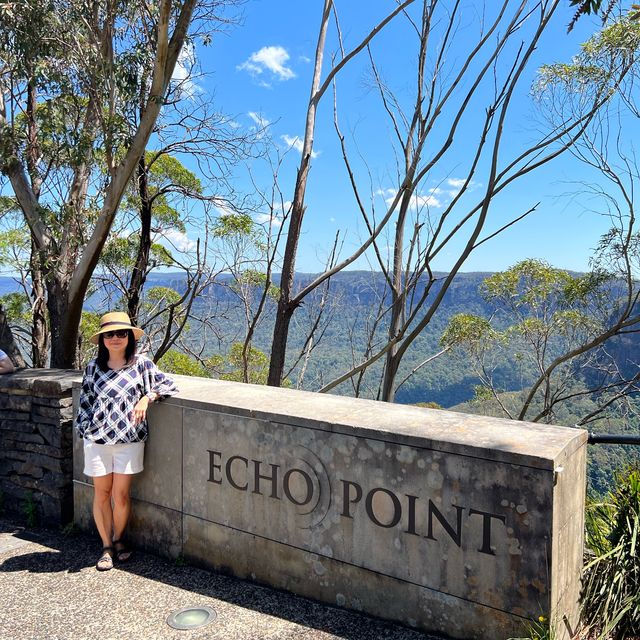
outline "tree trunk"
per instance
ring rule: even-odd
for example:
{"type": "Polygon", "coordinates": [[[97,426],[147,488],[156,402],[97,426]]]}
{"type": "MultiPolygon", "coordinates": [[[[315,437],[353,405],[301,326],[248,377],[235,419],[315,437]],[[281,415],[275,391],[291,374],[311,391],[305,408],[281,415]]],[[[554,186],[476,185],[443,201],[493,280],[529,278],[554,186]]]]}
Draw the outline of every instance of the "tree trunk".
{"type": "Polygon", "coordinates": [[[32,319],[31,342],[32,367],[36,368],[46,368],[49,345],[49,334],[47,325],[46,292],[43,273],[40,264],[39,255],[33,241],[32,240],[31,261],[30,259],[31,267],[30,271],[31,277],[31,295],[32,319]]]}
{"type": "Polygon", "coordinates": [[[148,171],[143,154],[139,161],[137,181],[139,194],[141,201],[140,211],[141,231],[137,257],[132,272],[129,287],[127,294],[128,300],[128,310],[129,316],[133,322],[137,322],[142,289],[146,281],[151,245],[151,235],[152,205],[149,197],[148,184],[148,171]]]}
{"type": "Polygon", "coordinates": [[[16,367],[25,367],[26,365],[21,353],[14,339],[13,334],[7,320],[5,312],[1,304],[0,305],[0,347],[10,358],[16,367]]]}
{"type": "Polygon", "coordinates": [[[72,369],[81,367],[78,361],[78,344],[77,335],[81,318],[82,304],[69,304],[68,284],[60,282],[55,275],[47,285],[47,307],[49,315],[51,330],[51,353],[50,364],[51,368],[72,369]]]}
{"type": "Polygon", "coordinates": [[[281,295],[277,307],[272,344],[271,359],[267,384],[271,386],[280,386],[284,370],[286,351],[290,322],[293,315],[293,309],[290,305],[288,299],[281,295]]]}
{"type": "MultiPolygon", "coordinates": [[[[300,233],[291,234],[288,239],[280,285],[280,296],[277,307],[272,343],[271,357],[267,385],[272,386],[280,386],[283,378],[290,322],[295,308],[291,303],[293,285],[295,270],[295,258],[297,250],[297,244],[300,233]],[[289,251],[289,246],[292,239],[296,247],[289,251]]],[[[298,228],[301,228],[302,214],[298,218],[298,228]]]]}

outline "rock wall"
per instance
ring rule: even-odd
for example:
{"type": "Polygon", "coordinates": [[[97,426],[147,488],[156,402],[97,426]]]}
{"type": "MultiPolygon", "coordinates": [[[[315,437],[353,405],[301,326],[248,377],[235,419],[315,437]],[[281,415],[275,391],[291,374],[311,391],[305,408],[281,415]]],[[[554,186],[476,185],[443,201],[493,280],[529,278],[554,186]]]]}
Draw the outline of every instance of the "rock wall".
{"type": "Polygon", "coordinates": [[[49,526],[58,526],[73,521],[72,450],[72,424],[73,420],[72,383],[81,379],[80,373],[66,370],[41,370],[25,369],[12,374],[0,376],[0,510],[25,517],[31,524],[38,523],[49,526]]]}

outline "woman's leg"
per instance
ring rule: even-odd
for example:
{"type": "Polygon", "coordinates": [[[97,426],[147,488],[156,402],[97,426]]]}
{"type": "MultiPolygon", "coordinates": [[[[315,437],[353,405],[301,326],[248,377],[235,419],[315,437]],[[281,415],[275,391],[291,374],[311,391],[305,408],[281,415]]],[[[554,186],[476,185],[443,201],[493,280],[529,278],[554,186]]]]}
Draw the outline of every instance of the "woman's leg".
{"type": "Polygon", "coordinates": [[[93,515],[99,534],[101,538],[103,547],[110,547],[112,544],[112,534],[114,527],[114,522],[113,511],[111,501],[114,474],[111,473],[104,476],[93,477],[94,487],[93,515]]]}
{"type": "Polygon", "coordinates": [[[131,512],[131,506],[130,489],[133,478],[133,474],[127,474],[113,473],[113,481],[112,494],[114,499],[113,518],[113,540],[119,541],[123,535],[131,512]]]}

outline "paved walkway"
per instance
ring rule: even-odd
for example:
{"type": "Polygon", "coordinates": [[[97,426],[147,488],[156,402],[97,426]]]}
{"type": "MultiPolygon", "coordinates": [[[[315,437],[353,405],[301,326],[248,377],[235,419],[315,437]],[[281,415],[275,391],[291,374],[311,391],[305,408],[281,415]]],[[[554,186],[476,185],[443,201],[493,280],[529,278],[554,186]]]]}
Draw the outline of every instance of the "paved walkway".
{"type": "Polygon", "coordinates": [[[430,637],[406,628],[200,569],[176,564],[149,554],[137,552],[134,559],[107,572],[97,572],[94,567],[99,551],[99,542],[83,534],[64,535],[60,532],[42,529],[26,530],[11,520],[0,518],[0,640],[74,640],[145,639],[294,640],[424,640],[430,637]],[[208,605],[218,613],[216,620],[199,630],[175,631],[166,624],[166,617],[177,609],[195,605],[208,605]]]}

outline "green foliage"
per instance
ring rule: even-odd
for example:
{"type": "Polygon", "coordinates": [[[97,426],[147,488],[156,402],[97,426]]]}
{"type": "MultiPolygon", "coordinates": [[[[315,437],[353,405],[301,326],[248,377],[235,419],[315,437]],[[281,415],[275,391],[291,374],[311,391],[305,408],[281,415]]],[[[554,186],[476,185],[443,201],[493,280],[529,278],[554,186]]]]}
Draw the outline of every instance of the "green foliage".
{"type": "MultiPolygon", "coordinates": [[[[135,265],[139,247],[139,238],[138,234],[132,234],[126,237],[120,236],[112,237],[105,245],[100,259],[101,265],[116,273],[123,272],[129,272],[135,265]]],[[[150,250],[150,254],[149,258],[152,265],[156,267],[168,267],[174,265],[175,261],[170,252],[163,245],[156,243],[152,243],[150,250]]]]}
{"type": "Polygon", "coordinates": [[[561,301],[565,297],[564,293],[566,288],[571,286],[572,277],[568,272],[552,267],[546,262],[535,259],[528,259],[517,263],[505,271],[494,274],[485,279],[481,287],[481,293],[486,300],[517,308],[528,307],[534,310],[543,305],[547,305],[549,300],[561,301]]]}
{"type": "Polygon", "coordinates": [[[150,288],[146,293],[145,298],[147,304],[154,304],[163,303],[163,306],[178,303],[182,296],[173,288],[162,286],[156,286],[150,288]]]}
{"type": "Polygon", "coordinates": [[[155,157],[155,152],[148,151],[145,156],[147,164],[154,158],[149,171],[152,184],[157,188],[158,185],[169,183],[174,187],[178,187],[193,194],[201,194],[203,191],[202,183],[195,174],[186,168],[176,157],[166,154],[155,157]]]}
{"type": "MultiPolygon", "coordinates": [[[[238,290],[242,287],[247,287],[257,289],[263,289],[267,284],[267,275],[259,271],[252,269],[246,269],[237,275],[236,279],[231,286],[232,289],[238,290]]],[[[279,296],[279,288],[272,283],[269,283],[267,290],[267,296],[274,300],[277,300],[279,296]]]]}
{"type": "Polygon", "coordinates": [[[478,346],[483,341],[495,339],[498,334],[492,327],[490,321],[485,318],[465,313],[460,313],[453,316],[450,320],[440,340],[441,345],[447,347],[453,347],[461,344],[478,346]]]}
{"type": "Polygon", "coordinates": [[[19,292],[13,292],[0,297],[0,302],[8,318],[14,323],[28,327],[31,322],[31,308],[29,300],[26,294],[19,292]]]}
{"type": "MultiPolygon", "coordinates": [[[[243,343],[236,342],[231,345],[227,358],[217,360],[217,376],[222,380],[241,382],[245,382],[245,364],[243,356],[243,343]]],[[[246,365],[247,377],[247,383],[265,385],[268,377],[269,358],[265,353],[251,346],[247,352],[247,361],[246,365]]]]}
{"type": "MultiPolygon", "coordinates": [[[[200,196],[203,192],[203,186],[198,177],[184,166],[177,158],[166,153],[160,153],[153,151],[147,151],[145,155],[145,162],[147,185],[147,193],[151,207],[151,214],[156,227],[169,228],[184,232],[186,228],[181,211],[190,197],[200,196]]],[[[123,201],[122,207],[137,213],[142,207],[141,197],[135,181],[130,184],[129,189],[123,201]]]]}
{"type": "Polygon", "coordinates": [[[37,505],[34,500],[32,492],[28,492],[25,497],[22,506],[22,511],[24,515],[26,520],[26,524],[27,528],[35,528],[38,523],[38,510],[37,505]]]}
{"type": "Polygon", "coordinates": [[[194,358],[184,353],[171,348],[159,361],[158,365],[164,372],[176,374],[207,378],[211,376],[208,370],[203,366],[194,358]]]}
{"type": "MultiPolygon", "coordinates": [[[[583,45],[580,54],[574,57],[571,64],[555,64],[543,66],[539,71],[534,90],[539,95],[549,88],[561,87],[577,94],[596,90],[607,89],[611,94],[616,88],[616,69],[630,62],[640,46],[640,5],[633,5],[628,14],[613,21],[596,33],[583,45]]],[[[572,0],[572,4],[582,4],[571,25],[573,25],[581,12],[590,13],[589,6],[599,6],[602,0],[572,0]]],[[[609,3],[609,8],[613,7],[614,3],[609,3]]]]}
{"type": "Polygon", "coordinates": [[[218,217],[213,227],[213,236],[217,238],[222,238],[232,236],[251,236],[255,230],[256,224],[249,214],[243,213],[233,213],[218,217]]]}
{"type": "Polygon", "coordinates": [[[542,615],[538,617],[538,619],[527,624],[527,630],[526,628],[527,637],[510,638],[507,640],[555,640],[556,635],[553,629],[549,623],[548,618],[542,615]]]}
{"type": "Polygon", "coordinates": [[[588,503],[586,515],[586,539],[587,553],[583,579],[582,610],[585,622],[600,633],[599,638],[611,636],[616,640],[622,640],[640,633],[640,564],[638,560],[638,550],[640,546],[640,469],[636,468],[618,475],[615,488],[610,492],[604,501],[588,503]]]}
{"type": "Polygon", "coordinates": [[[69,538],[75,537],[80,534],[80,530],[77,526],[73,520],[64,525],[61,529],[61,532],[64,537],[69,538]]]}
{"type": "Polygon", "coordinates": [[[82,311],[79,333],[81,346],[80,344],[79,358],[84,367],[96,354],[96,346],[91,343],[89,338],[100,330],[100,320],[101,314],[86,311],[82,311]]]}
{"type": "Polygon", "coordinates": [[[499,403],[503,416],[518,417],[526,409],[526,419],[557,421],[559,409],[556,398],[563,397],[567,400],[573,396],[568,392],[581,394],[588,384],[586,377],[596,362],[594,355],[602,355],[593,348],[588,348],[583,354],[580,349],[601,333],[609,320],[613,301],[614,280],[600,269],[582,276],[552,267],[542,260],[526,259],[504,271],[493,274],[483,281],[479,289],[488,306],[488,318],[464,313],[452,316],[442,336],[441,345],[452,347],[452,353],[476,374],[485,390],[475,388],[475,404],[499,403]],[[537,395],[545,400],[544,404],[518,396],[504,397],[504,403],[495,397],[508,388],[500,385],[499,367],[509,361],[520,382],[514,385],[512,373],[511,389],[527,389],[538,381],[537,395]],[[574,353],[564,361],[555,359],[574,353]]]}
{"type": "Polygon", "coordinates": [[[0,266],[9,266],[15,268],[19,266],[17,262],[23,262],[27,257],[27,253],[30,247],[30,238],[28,230],[24,227],[0,231],[0,266]]]}

